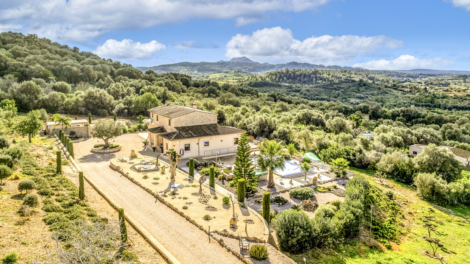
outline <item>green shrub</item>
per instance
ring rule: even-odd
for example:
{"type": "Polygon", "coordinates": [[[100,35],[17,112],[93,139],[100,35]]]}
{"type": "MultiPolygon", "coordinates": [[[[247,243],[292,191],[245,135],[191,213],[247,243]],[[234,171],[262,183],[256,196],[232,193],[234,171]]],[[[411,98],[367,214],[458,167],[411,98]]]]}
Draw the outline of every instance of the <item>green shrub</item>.
{"type": "Polygon", "coordinates": [[[230,181],[229,184],[230,187],[234,187],[234,182],[232,181],[230,181]]]}
{"type": "Polygon", "coordinates": [[[204,215],[203,219],[206,220],[210,220],[210,216],[208,215],[204,215]]]}
{"type": "Polygon", "coordinates": [[[2,183],[3,179],[5,179],[11,176],[13,172],[12,171],[8,166],[4,165],[0,165],[0,183],[2,183]]]}
{"type": "Polygon", "coordinates": [[[298,253],[308,249],[312,247],[313,242],[311,238],[311,234],[313,234],[313,227],[308,216],[304,212],[291,209],[287,209],[273,219],[272,223],[277,235],[279,245],[281,250],[293,253],[298,253]]]}
{"type": "Polygon", "coordinates": [[[120,147],[120,145],[118,144],[110,144],[109,147],[110,149],[120,147]]]}
{"type": "Polygon", "coordinates": [[[137,260],[138,259],[137,255],[127,250],[123,250],[120,255],[121,260],[126,261],[131,261],[133,262],[137,260]]]}
{"type": "Polygon", "coordinates": [[[318,207],[315,212],[315,217],[328,218],[332,218],[335,214],[338,209],[334,206],[329,204],[325,204],[318,207]]]}
{"type": "Polygon", "coordinates": [[[8,148],[10,147],[10,143],[7,137],[5,136],[0,136],[0,149],[8,148]]]}
{"type": "Polygon", "coordinates": [[[185,209],[188,209],[188,206],[184,206],[181,208],[185,209]]]}
{"type": "Polygon", "coordinates": [[[33,194],[27,194],[23,199],[23,204],[26,205],[33,207],[37,206],[39,204],[37,195],[33,194]]]}
{"type": "Polygon", "coordinates": [[[394,198],[394,193],[391,191],[389,190],[384,193],[385,195],[386,196],[391,200],[395,199],[394,198]]]}
{"type": "Polygon", "coordinates": [[[342,203],[342,201],[338,200],[334,200],[330,202],[331,205],[336,207],[336,208],[338,211],[342,203]]]}
{"type": "Polygon", "coordinates": [[[230,198],[226,196],[224,196],[222,200],[223,202],[223,204],[228,205],[230,201],[230,198]]]}
{"type": "Polygon", "coordinates": [[[3,264],[8,264],[15,263],[19,258],[18,254],[16,252],[12,252],[8,254],[3,258],[3,264]]]}
{"type": "Polygon", "coordinates": [[[45,187],[47,188],[41,188],[37,190],[37,192],[40,196],[41,195],[49,197],[55,194],[54,193],[51,188],[45,187]]]}
{"type": "Polygon", "coordinates": [[[337,189],[337,185],[332,185],[333,190],[334,189],[337,189]]]}
{"type": "Polygon", "coordinates": [[[49,204],[54,204],[53,200],[52,200],[48,198],[44,200],[43,199],[43,203],[44,205],[49,204]]]}
{"type": "Polygon", "coordinates": [[[65,217],[68,218],[70,220],[83,219],[83,212],[82,212],[80,207],[79,206],[75,206],[65,210],[64,209],[65,217]]]}
{"type": "Polygon", "coordinates": [[[61,208],[59,205],[53,204],[45,204],[44,206],[43,204],[42,210],[46,212],[63,212],[62,206],[61,208]]]}
{"type": "Polygon", "coordinates": [[[268,257],[268,253],[267,249],[265,245],[254,245],[250,247],[249,253],[250,257],[256,260],[263,261],[261,260],[266,260],[268,257]]]}
{"type": "Polygon", "coordinates": [[[118,214],[120,227],[121,241],[122,243],[126,243],[127,241],[128,236],[127,234],[127,230],[124,211],[123,207],[118,209],[118,214]]]}
{"type": "Polygon", "coordinates": [[[148,175],[144,175],[143,178],[144,179],[148,179],[150,177],[148,175]]]}
{"type": "Polygon", "coordinates": [[[100,144],[96,144],[92,147],[95,148],[100,148],[104,147],[104,144],[102,143],[100,144]]]}
{"type": "Polygon", "coordinates": [[[87,216],[90,217],[96,217],[97,215],[96,211],[94,209],[90,208],[86,208],[85,210],[87,211],[87,216]]]}
{"type": "Polygon", "coordinates": [[[55,201],[59,202],[60,203],[70,198],[68,198],[68,197],[62,194],[59,195],[55,197],[55,201]]]}
{"type": "Polygon", "coordinates": [[[11,165],[12,157],[8,155],[4,154],[0,154],[0,164],[8,165],[9,166],[11,165]]]}
{"type": "Polygon", "coordinates": [[[288,201],[288,200],[281,196],[278,196],[276,197],[270,200],[272,201],[270,202],[277,203],[282,206],[283,205],[287,203],[288,201]]]}
{"type": "Polygon", "coordinates": [[[60,203],[60,204],[63,209],[67,209],[74,206],[78,203],[77,201],[69,198],[66,199],[60,203]]]}
{"type": "Polygon", "coordinates": [[[51,225],[55,223],[64,222],[68,222],[69,220],[64,215],[57,213],[51,213],[53,214],[48,214],[42,219],[45,223],[47,225],[51,225]]]}
{"type": "Polygon", "coordinates": [[[301,200],[307,200],[315,197],[315,193],[314,190],[308,187],[303,187],[299,188],[292,189],[289,191],[289,195],[291,198],[295,198],[301,200]]]}
{"type": "Polygon", "coordinates": [[[18,187],[18,191],[22,192],[22,191],[26,190],[28,192],[35,189],[36,187],[36,185],[34,181],[30,180],[23,180],[19,182],[18,187]]]}

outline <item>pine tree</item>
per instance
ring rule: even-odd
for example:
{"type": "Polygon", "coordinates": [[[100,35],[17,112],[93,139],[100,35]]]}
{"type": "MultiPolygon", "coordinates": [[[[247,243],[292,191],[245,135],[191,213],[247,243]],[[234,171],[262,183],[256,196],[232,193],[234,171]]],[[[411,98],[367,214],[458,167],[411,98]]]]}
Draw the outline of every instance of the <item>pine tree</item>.
{"type": "Polygon", "coordinates": [[[119,208],[118,210],[119,220],[120,227],[121,239],[122,243],[126,243],[127,241],[127,229],[125,219],[124,210],[123,208],[119,208]]]}
{"type": "Polygon", "coordinates": [[[249,191],[253,191],[257,189],[258,184],[258,180],[255,174],[253,165],[250,156],[252,152],[249,145],[249,141],[247,136],[244,132],[240,138],[237,150],[237,156],[235,162],[234,172],[234,177],[233,181],[235,184],[241,179],[246,179],[246,189],[249,191]]]}
{"type": "Polygon", "coordinates": [[[268,223],[269,224],[271,219],[270,216],[270,192],[266,192],[263,194],[262,203],[262,215],[268,223]]]}
{"type": "Polygon", "coordinates": [[[57,158],[56,162],[57,162],[56,174],[62,174],[61,159],[61,152],[59,151],[56,152],[57,158]]]}
{"type": "Polygon", "coordinates": [[[215,170],[214,166],[212,166],[210,167],[209,180],[209,186],[213,188],[215,188],[215,170]]]}
{"type": "Polygon", "coordinates": [[[190,177],[194,178],[194,160],[195,159],[191,158],[189,160],[189,171],[188,173],[190,177]]]}
{"type": "Polygon", "coordinates": [[[79,174],[79,199],[83,201],[85,197],[84,186],[84,181],[83,172],[80,171],[79,174]]]}
{"type": "Polygon", "coordinates": [[[88,113],[88,121],[90,125],[92,122],[92,117],[91,113],[88,113]]]}
{"type": "Polygon", "coordinates": [[[245,197],[245,181],[244,179],[240,179],[238,180],[237,189],[238,200],[240,203],[244,203],[245,197]]]}

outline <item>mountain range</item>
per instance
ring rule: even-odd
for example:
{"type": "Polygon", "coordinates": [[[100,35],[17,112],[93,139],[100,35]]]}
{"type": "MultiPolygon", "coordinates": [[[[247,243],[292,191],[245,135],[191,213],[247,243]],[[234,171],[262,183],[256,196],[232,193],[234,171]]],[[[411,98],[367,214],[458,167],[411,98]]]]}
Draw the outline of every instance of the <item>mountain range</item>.
{"type": "Polygon", "coordinates": [[[344,70],[366,72],[376,73],[379,72],[415,74],[426,75],[444,75],[448,74],[457,75],[470,75],[470,71],[458,71],[442,70],[420,69],[405,70],[389,71],[381,71],[362,69],[364,68],[345,67],[334,65],[327,66],[319,64],[302,63],[293,61],[288,63],[280,64],[261,63],[252,61],[252,60],[246,57],[234,57],[230,61],[204,62],[182,62],[149,67],[135,67],[143,72],[150,70],[160,74],[163,73],[173,72],[187,74],[191,76],[198,77],[216,73],[227,72],[240,71],[255,74],[259,74],[272,71],[287,69],[307,69],[330,70],[344,70]]]}

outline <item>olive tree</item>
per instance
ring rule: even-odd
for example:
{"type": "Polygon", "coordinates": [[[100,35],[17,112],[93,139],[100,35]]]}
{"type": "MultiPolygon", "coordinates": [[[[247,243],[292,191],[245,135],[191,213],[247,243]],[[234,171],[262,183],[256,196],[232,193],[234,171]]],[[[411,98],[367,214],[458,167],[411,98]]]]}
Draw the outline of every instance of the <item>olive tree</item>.
{"type": "Polygon", "coordinates": [[[98,138],[103,140],[104,142],[104,148],[108,148],[109,146],[109,139],[122,135],[123,131],[123,125],[119,123],[117,123],[112,120],[101,120],[96,123],[91,134],[93,138],[98,138]]]}
{"type": "Polygon", "coordinates": [[[16,125],[16,130],[21,136],[25,136],[28,135],[29,142],[31,143],[31,138],[35,136],[43,126],[43,123],[41,119],[41,115],[39,111],[35,110],[32,110],[34,111],[29,112],[26,117],[22,117],[16,125]]]}

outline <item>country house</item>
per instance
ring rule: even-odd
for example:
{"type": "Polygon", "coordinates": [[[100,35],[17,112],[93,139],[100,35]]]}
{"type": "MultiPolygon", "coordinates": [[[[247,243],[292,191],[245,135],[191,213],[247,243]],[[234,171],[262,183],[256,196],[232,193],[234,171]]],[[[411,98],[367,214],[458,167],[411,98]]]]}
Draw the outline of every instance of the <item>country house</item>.
{"type": "Polygon", "coordinates": [[[197,109],[197,105],[193,104],[193,108],[169,104],[150,109],[150,122],[148,125],[148,133],[147,144],[151,147],[156,147],[157,151],[165,152],[169,149],[173,148],[184,158],[197,157],[208,158],[232,155],[236,154],[238,142],[243,130],[237,128],[226,126],[222,126],[217,123],[217,114],[210,112],[197,109]]]}

